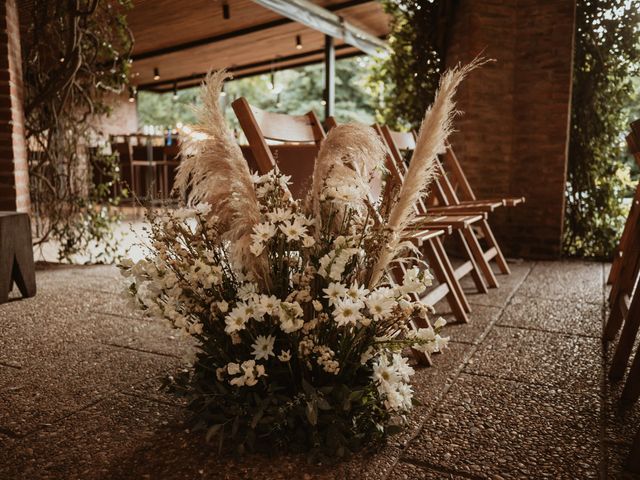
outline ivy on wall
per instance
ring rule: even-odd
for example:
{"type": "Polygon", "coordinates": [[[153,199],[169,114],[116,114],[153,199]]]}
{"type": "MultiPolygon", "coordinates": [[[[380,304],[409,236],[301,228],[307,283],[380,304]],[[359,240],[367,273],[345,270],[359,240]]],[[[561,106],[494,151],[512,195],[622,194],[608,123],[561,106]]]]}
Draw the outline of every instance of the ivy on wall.
{"type": "Polygon", "coordinates": [[[370,87],[378,101],[378,121],[397,129],[414,129],[419,127],[426,109],[433,101],[441,73],[444,71],[446,47],[457,0],[384,0],[383,5],[390,18],[390,33],[388,38],[391,54],[376,64],[369,79],[370,87]]]}
{"type": "Polygon", "coordinates": [[[564,250],[567,255],[604,258],[610,257],[618,241],[626,213],[622,200],[629,187],[629,168],[625,161],[626,147],[624,136],[629,129],[630,111],[635,98],[633,76],[638,74],[638,63],[640,59],[640,10],[635,2],[627,0],[577,0],[573,89],[565,219],[564,250]]]}
{"type": "Polygon", "coordinates": [[[109,113],[109,97],[118,95],[125,87],[128,78],[129,58],[133,41],[124,16],[130,5],[129,0],[34,0],[24,4],[19,13],[25,26],[21,40],[23,56],[25,131],[28,148],[31,202],[35,229],[34,238],[36,244],[52,241],[58,244],[58,260],[73,261],[75,255],[91,253],[90,247],[100,245],[98,257],[91,261],[109,261],[116,250],[112,227],[119,218],[116,208],[120,196],[114,188],[119,176],[115,156],[103,153],[101,132],[94,127],[101,116],[109,113]]]}

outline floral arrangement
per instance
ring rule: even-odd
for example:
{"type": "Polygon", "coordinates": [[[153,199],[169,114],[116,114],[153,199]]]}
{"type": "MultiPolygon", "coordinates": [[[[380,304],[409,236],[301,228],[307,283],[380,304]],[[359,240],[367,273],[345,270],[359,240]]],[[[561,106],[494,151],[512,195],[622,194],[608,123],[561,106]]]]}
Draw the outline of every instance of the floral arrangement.
{"type": "Polygon", "coordinates": [[[183,147],[191,154],[184,158],[176,181],[179,188],[188,191],[191,208],[151,214],[149,256],[138,262],[124,261],[119,267],[130,280],[128,289],[138,306],[154,316],[164,318],[197,340],[198,352],[192,368],[183,377],[175,379],[174,387],[188,396],[200,428],[207,428],[207,439],[234,445],[238,450],[301,449],[338,457],[383,437],[402,424],[414,401],[410,378],[414,371],[402,351],[408,349],[426,353],[442,351],[449,339],[440,335],[444,320],[429,324],[430,307],[419,300],[432,278],[411,243],[405,239],[413,224],[413,206],[433,178],[433,159],[444,146],[454,112],[453,93],[472,65],[452,70],[443,76],[440,93],[427,113],[405,183],[377,200],[369,187],[375,176],[384,176],[385,151],[378,137],[367,126],[347,125],[332,129],[319,150],[308,198],[294,201],[288,189],[289,179],[275,168],[264,176],[253,175],[225,124],[217,101],[226,73],[210,73],[203,87],[198,138],[183,147]]]}

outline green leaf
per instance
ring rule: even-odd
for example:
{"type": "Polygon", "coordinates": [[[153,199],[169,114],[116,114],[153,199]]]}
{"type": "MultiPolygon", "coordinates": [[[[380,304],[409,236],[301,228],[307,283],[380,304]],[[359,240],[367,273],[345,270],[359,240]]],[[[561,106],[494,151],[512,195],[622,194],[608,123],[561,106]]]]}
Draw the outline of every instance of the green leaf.
{"type": "Polygon", "coordinates": [[[223,424],[217,424],[212,426],[208,429],[206,434],[205,439],[207,443],[211,441],[219,432],[222,433],[221,431],[223,427],[223,424]]]}
{"type": "Polygon", "coordinates": [[[304,379],[302,379],[302,387],[304,392],[309,396],[313,397],[317,395],[315,388],[308,382],[304,379]]]}
{"type": "Polygon", "coordinates": [[[308,401],[306,404],[306,408],[305,410],[307,418],[310,424],[314,426],[317,424],[317,418],[318,420],[317,411],[317,405],[316,401],[308,401]]]}
{"type": "Polygon", "coordinates": [[[327,411],[332,409],[332,407],[328,401],[324,398],[320,396],[317,400],[318,408],[321,410],[327,411]]]}

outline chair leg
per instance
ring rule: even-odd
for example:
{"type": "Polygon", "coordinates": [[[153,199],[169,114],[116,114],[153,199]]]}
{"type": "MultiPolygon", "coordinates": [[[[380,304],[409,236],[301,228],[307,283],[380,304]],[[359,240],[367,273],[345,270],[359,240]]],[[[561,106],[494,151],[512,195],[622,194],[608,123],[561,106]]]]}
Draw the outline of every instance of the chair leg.
{"type": "Polygon", "coordinates": [[[498,288],[499,285],[495,276],[484,256],[482,249],[477,239],[470,228],[464,228],[462,233],[467,241],[472,254],[484,276],[490,288],[498,288]]]}
{"type": "MultiPolygon", "coordinates": [[[[629,360],[640,324],[640,293],[637,293],[632,301],[614,354],[611,367],[609,372],[609,376],[613,381],[623,377],[629,360]]],[[[616,304],[614,307],[619,311],[622,309],[616,304]]]]}
{"type": "Polygon", "coordinates": [[[634,440],[632,446],[629,458],[627,464],[629,470],[635,473],[640,473],[640,428],[639,428],[634,440]]]}
{"type": "Polygon", "coordinates": [[[475,258],[463,233],[459,230],[457,230],[456,233],[458,240],[461,245],[464,252],[467,258],[471,265],[471,275],[477,290],[480,293],[487,293],[488,289],[483,277],[480,273],[480,270],[475,260],[475,258]]]}
{"type": "Polygon", "coordinates": [[[469,321],[461,301],[457,294],[456,290],[453,286],[457,279],[450,277],[444,264],[440,254],[431,239],[424,244],[424,252],[427,258],[437,280],[441,283],[447,285],[448,289],[446,296],[447,301],[456,319],[462,323],[468,323],[469,321]]]}
{"type": "Polygon", "coordinates": [[[627,377],[627,378],[621,397],[621,403],[628,405],[634,403],[640,396],[640,352],[637,352],[635,356],[627,377]]]}
{"type": "Polygon", "coordinates": [[[456,276],[452,265],[447,255],[443,245],[440,239],[436,237],[433,241],[434,250],[441,260],[446,274],[451,280],[451,286],[455,290],[455,294],[458,298],[462,307],[466,313],[471,313],[471,307],[463,290],[456,276]]]}
{"type": "Polygon", "coordinates": [[[510,269],[498,244],[494,236],[489,224],[486,219],[481,222],[480,227],[486,239],[487,243],[490,248],[495,248],[496,252],[496,262],[502,274],[508,275],[511,273],[510,269]]]}
{"type": "MultiPolygon", "coordinates": [[[[640,396],[640,350],[635,354],[621,397],[622,403],[634,403],[640,396]]],[[[636,294],[632,300],[626,320],[627,324],[635,325],[637,330],[637,326],[640,322],[640,292],[636,292],[636,294]]],[[[635,335],[631,340],[632,344],[635,339],[635,335]]]]}
{"type": "Polygon", "coordinates": [[[603,337],[604,341],[610,341],[614,340],[624,320],[622,312],[619,305],[619,300],[617,297],[612,303],[611,307],[611,311],[604,330],[603,337]]]}

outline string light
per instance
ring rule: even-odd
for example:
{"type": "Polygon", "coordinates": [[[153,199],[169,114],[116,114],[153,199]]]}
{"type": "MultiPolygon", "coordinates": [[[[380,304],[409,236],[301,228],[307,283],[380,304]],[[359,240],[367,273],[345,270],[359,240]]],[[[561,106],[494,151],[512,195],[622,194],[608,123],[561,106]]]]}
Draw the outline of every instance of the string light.
{"type": "Polygon", "coordinates": [[[173,88],[173,100],[177,100],[178,98],[177,82],[175,82],[173,88]]]}
{"type": "Polygon", "coordinates": [[[137,94],[137,89],[134,87],[130,87],[129,90],[129,97],[128,101],[131,103],[135,102],[137,94]]]}
{"type": "Polygon", "coordinates": [[[223,19],[227,20],[230,19],[230,8],[227,2],[226,1],[222,4],[223,18],[223,19]]]}
{"type": "Polygon", "coordinates": [[[153,71],[154,73],[153,79],[157,81],[158,80],[160,79],[159,69],[156,66],[153,71]]]}
{"type": "Polygon", "coordinates": [[[296,35],[296,48],[297,50],[301,50],[303,48],[301,39],[301,35],[296,35]]]}

